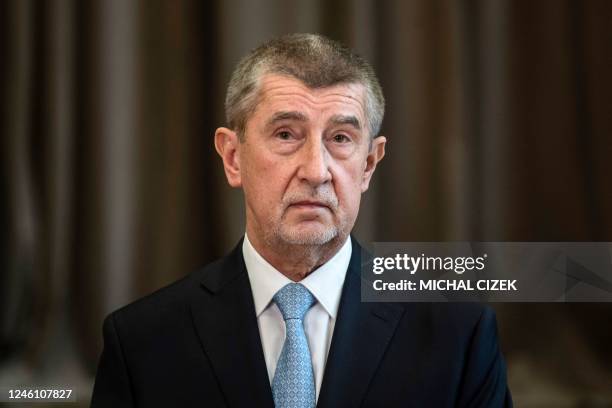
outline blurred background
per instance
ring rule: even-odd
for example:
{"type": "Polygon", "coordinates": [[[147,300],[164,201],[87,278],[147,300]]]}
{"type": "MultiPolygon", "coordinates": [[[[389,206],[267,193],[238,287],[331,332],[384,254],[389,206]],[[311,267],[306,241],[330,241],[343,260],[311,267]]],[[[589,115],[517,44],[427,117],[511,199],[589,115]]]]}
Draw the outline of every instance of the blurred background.
{"type": "MultiPolygon", "coordinates": [[[[243,233],[244,216],[241,192],[228,188],[212,142],[215,128],[224,124],[223,96],[232,68],[247,51],[270,38],[287,32],[318,32],[346,43],[372,62],[383,85],[388,105],[382,133],[388,137],[387,153],[363,202],[355,234],[362,241],[612,241],[612,1],[522,0],[450,1],[299,0],[147,1],[6,0],[0,3],[0,135],[0,388],[15,385],[64,385],[75,389],[81,406],[88,406],[101,340],[101,322],[107,313],[161,287],[229,251],[243,233]]],[[[517,407],[612,407],[612,304],[496,304],[502,346],[508,362],[510,384],[517,407]]]]}

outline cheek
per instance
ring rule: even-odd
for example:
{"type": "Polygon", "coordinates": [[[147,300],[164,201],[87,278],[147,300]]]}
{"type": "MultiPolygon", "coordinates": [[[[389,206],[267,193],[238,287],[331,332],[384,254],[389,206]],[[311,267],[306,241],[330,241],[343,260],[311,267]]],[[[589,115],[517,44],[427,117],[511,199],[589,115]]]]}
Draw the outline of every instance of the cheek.
{"type": "Polygon", "coordinates": [[[245,160],[242,170],[243,186],[244,192],[252,201],[256,205],[260,207],[266,207],[270,208],[270,204],[279,202],[284,190],[283,185],[285,179],[283,163],[272,159],[261,153],[258,153],[257,160],[245,160]]]}
{"type": "Polygon", "coordinates": [[[363,172],[361,170],[358,166],[352,166],[337,172],[336,191],[341,206],[348,212],[355,212],[358,210],[361,197],[361,180],[363,172]]]}

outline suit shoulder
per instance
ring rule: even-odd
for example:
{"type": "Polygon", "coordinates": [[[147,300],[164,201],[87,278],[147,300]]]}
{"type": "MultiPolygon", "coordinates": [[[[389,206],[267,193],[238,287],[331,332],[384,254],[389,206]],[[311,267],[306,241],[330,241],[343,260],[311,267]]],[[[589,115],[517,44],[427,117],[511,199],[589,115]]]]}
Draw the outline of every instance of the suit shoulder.
{"type": "Polygon", "coordinates": [[[481,322],[495,322],[495,312],[490,306],[479,303],[404,303],[405,310],[412,310],[421,323],[429,327],[461,337],[470,337],[481,322]]]}
{"type": "Polygon", "coordinates": [[[488,305],[480,303],[467,302],[465,303],[439,303],[435,304],[434,312],[441,317],[447,319],[450,323],[454,322],[462,324],[466,324],[473,327],[479,323],[484,318],[495,317],[495,311],[488,305]]]}
{"type": "Polygon", "coordinates": [[[495,314],[494,310],[488,305],[480,303],[470,302],[463,303],[434,303],[434,311],[442,316],[446,316],[450,319],[466,322],[477,322],[485,315],[495,314]]]}
{"type": "Polygon", "coordinates": [[[219,268],[224,258],[221,258],[209,264],[190,273],[186,276],[128,304],[116,310],[109,315],[114,317],[115,321],[120,323],[122,326],[129,325],[139,325],[148,324],[153,320],[157,322],[165,320],[164,318],[172,319],[176,314],[184,311],[187,306],[188,301],[200,288],[200,283],[205,279],[207,275],[219,268]]]}

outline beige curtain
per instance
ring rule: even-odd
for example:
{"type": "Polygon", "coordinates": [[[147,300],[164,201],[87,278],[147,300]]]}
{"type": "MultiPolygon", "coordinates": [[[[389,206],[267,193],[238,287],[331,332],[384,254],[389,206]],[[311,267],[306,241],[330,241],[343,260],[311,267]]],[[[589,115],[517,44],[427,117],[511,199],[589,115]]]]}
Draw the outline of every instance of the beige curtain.
{"type": "MultiPolygon", "coordinates": [[[[101,344],[101,320],[106,313],[185,275],[228,251],[244,231],[242,195],[227,186],[211,142],[215,127],[223,124],[224,88],[234,65],[245,52],[270,37],[293,31],[320,32],[348,44],[374,63],[388,100],[383,132],[389,139],[387,155],[365,197],[355,234],[363,241],[495,240],[502,241],[612,241],[612,119],[612,77],[612,3],[605,1],[418,0],[400,1],[349,0],[332,1],[135,1],[13,0],[0,4],[1,89],[0,216],[2,220],[0,290],[0,385],[18,380],[75,384],[86,402],[101,344]]],[[[605,305],[496,305],[516,406],[588,406],[612,400],[611,306],[605,305]]]]}

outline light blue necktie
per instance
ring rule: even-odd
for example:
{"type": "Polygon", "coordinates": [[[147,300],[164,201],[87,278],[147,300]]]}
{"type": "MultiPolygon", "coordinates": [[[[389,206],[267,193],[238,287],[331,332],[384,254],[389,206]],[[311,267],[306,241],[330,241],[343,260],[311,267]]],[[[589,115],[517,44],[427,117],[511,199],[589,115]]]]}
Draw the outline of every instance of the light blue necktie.
{"type": "Polygon", "coordinates": [[[308,344],[304,329],[303,320],[306,313],[316,300],[306,287],[298,283],[289,283],[277,292],[273,298],[282,313],[286,328],[286,338],[277,364],[272,386],[275,408],[314,408],[316,404],[315,386],[313,368],[308,344]]]}

